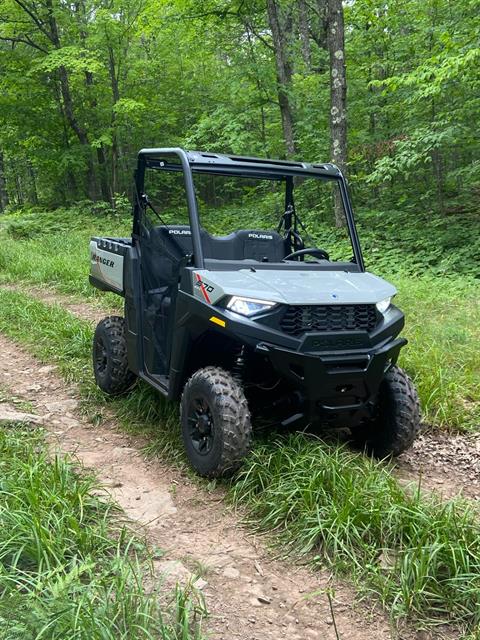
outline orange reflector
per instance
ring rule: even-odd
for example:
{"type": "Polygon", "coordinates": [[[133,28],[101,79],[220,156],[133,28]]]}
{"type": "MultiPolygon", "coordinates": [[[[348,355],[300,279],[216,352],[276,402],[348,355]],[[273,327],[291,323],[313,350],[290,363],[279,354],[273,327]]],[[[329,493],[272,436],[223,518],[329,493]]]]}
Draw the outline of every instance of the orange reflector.
{"type": "Polygon", "coordinates": [[[226,322],[223,320],[215,316],[211,316],[209,320],[214,323],[224,328],[226,327],[226,322]]]}

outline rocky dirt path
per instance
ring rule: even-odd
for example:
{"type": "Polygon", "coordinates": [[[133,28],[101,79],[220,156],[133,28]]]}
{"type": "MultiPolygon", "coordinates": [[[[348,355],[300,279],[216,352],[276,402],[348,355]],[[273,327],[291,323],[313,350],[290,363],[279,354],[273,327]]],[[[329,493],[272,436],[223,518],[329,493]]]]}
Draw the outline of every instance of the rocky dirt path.
{"type": "MultiPolygon", "coordinates": [[[[94,470],[131,520],[142,526],[148,540],[166,552],[156,563],[156,572],[169,574],[168,580],[182,582],[200,573],[201,581],[196,584],[202,588],[211,615],[205,624],[209,637],[216,640],[311,639],[334,640],[336,636],[324,588],[334,586],[334,615],[341,640],[378,640],[396,637],[383,613],[368,611],[360,605],[354,607],[356,596],[352,588],[338,581],[332,585],[328,572],[311,572],[307,568],[272,559],[262,542],[243,528],[237,516],[226,508],[221,490],[207,492],[180,471],[159,460],[145,459],[141,452],[144,441],[121,433],[113,419],[99,427],[89,423],[79,409],[79,396],[74,388],[65,384],[51,365],[45,365],[26,353],[10,340],[0,334],[0,419],[10,420],[25,411],[36,416],[25,419],[44,424],[52,447],[62,452],[73,453],[85,466],[94,470]]],[[[426,637],[404,632],[402,638],[426,637]]]]}
{"type": "Polygon", "coordinates": [[[402,455],[396,462],[396,474],[402,482],[411,482],[420,483],[425,490],[436,491],[446,498],[450,498],[460,494],[476,501],[480,501],[480,433],[464,434],[446,434],[436,431],[430,431],[420,436],[410,451],[402,455]]]}
{"type": "MultiPolygon", "coordinates": [[[[480,501],[480,425],[476,434],[447,434],[443,432],[425,429],[410,451],[402,455],[396,462],[396,474],[401,481],[407,483],[420,483],[425,490],[434,490],[447,498],[460,494],[472,499],[480,501]]],[[[106,309],[98,302],[78,302],[68,296],[60,294],[50,289],[33,287],[27,290],[13,285],[3,285],[7,288],[25,292],[46,304],[58,304],[76,316],[95,324],[108,314],[120,314],[118,310],[106,309]]]]}

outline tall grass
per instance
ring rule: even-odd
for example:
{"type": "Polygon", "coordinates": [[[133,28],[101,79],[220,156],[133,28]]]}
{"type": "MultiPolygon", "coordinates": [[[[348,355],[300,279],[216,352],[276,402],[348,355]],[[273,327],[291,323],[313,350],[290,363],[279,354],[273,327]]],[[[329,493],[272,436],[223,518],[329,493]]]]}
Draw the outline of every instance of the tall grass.
{"type": "Polygon", "coordinates": [[[451,430],[480,429],[480,282],[457,277],[451,278],[425,275],[421,279],[397,275],[392,279],[400,293],[395,301],[405,313],[406,319],[404,334],[411,343],[401,351],[400,364],[406,368],[413,377],[418,389],[426,422],[451,430]]]}
{"type": "MultiPolygon", "coordinates": [[[[299,435],[266,444],[258,444],[231,487],[233,501],[248,506],[253,526],[263,531],[274,532],[282,542],[282,550],[311,559],[353,577],[361,590],[376,594],[395,619],[413,617],[422,624],[449,620],[474,636],[480,621],[480,526],[472,507],[462,500],[444,502],[415,490],[405,491],[392,476],[388,467],[342,448],[330,447],[316,440],[299,435]]],[[[74,318],[60,307],[48,307],[20,293],[0,290],[0,331],[19,340],[38,356],[57,362],[64,374],[79,381],[91,412],[106,401],[94,390],[90,368],[90,341],[92,329],[87,323],[74,318]],[[73,338],[76,326],[80,338],[75,342],[73,338]],[[72,352],[72,341],[78,346],[72,352]]],[[[127,397],[109,402],[109,406],[135,429],[147,430],[152,436],[152,447],[171,456],[181,457],[178,441],[178,427],[174,410],[143,384],[127,397]]]]}
{"type": "Polygon", "coordinates": [[[91,367],[90,357],[92,346],[93,331],[90,323],[76,318],[57,305],[48,306],[37,301],[25,294],[7,290],[0,289],[0,331],[7,335],[31,346],[39,357],[45,360],[52,361],[58,364],[66,378],[71,381],[80,382],[88,380],[91,367]]]}
{"type": "Polygon", "coordinates": [[[461,498],[444,502],[434,495],[426,496],[418,488],[402,489],[385,465],[342,448],[329,446],[313,438],[298,434],[256,448],[245,466],[238,475],[230,493],[234,502],[248,506],[252,525],[259,530],[276,533],[284,552],[311,559],[317,564],[326,565],[338,572],[353,576],[362,592],[375,593],[391,611],[395,619],[414,618],[430,624],[450,620],[461,626],[465,632],[478,630],[480,623],[480,526],[477,512],[461,498]]]}
{"type": "Polygon", "coordinates": [[[169,595],[165,592],[161,605],[159,589],[146,588],[146,577],[151,585],[155,578],[149,569],[147,548],[120,525],[115,505],[105,496],[99,497],[99,488],[94,478],[84,473],[79,474],[69,462],[57,457],[53,461],[48,457],[41,435],[18,425],[11,425],[0,430],[0,636],[9,640],[95,640],[192,640],[201,636],[191,617],[201,611],[187,592],[180,589],[169,595]]]}

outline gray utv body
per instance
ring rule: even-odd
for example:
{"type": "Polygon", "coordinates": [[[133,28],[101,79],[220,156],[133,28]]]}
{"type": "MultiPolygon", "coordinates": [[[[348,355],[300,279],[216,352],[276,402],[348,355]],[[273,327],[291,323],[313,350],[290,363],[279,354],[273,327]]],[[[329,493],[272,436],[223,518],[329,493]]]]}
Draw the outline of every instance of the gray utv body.
{"type": "MultiPolygon", "coordinates": [[[[398,337],[404,325],[404,314],[390,302],[397,290],[382,278],[366,273],[345,180],[335,165],[255,159],[177,149],[145,149],[139,152],[135,183],[132,238],[91,238],[91,284],[100,289],[117,293],[125,298],[124,338],[129,372],[143,379],[173,401],[180,398],[190,378],[198,371],[213,368],[228,375],[245,390],[250,413],[267,414],[281,425],[314,423],[359,429],[376,422],[383,381],[396,362],[406,338],[398,337]],[[211,235],[200,224],[193,179],[197,173],[267,178],[284,182],[286,191],[283,233],[261,229],[242,229],[223,237],[211,235]],[[332,262],[316,250],[316,262],[303,262],[307,250],[299,244],[293,200],[293,179],[298,176],[334,181],[338,184],[353,252],[351,262],[332,262]],[[145,171],[183,172],[190,225],[147,224],[148,197],[144,192],[145,171]],[[241,304],[258,305],[258,311],[247,317],[232,309],[232,299],[239,298],[241,304]]],[[[418,409],[413,419],[417,433],[418,409]]],[[[189,421],[197,420],[198,410],[189,421]]]]}

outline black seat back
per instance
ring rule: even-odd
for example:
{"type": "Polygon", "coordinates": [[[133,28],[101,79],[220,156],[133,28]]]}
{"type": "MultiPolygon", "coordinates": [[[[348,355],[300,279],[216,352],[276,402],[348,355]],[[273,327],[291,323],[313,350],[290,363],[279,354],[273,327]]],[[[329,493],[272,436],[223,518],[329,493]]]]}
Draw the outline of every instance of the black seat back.
{"type": "Polygon", "coordinates": [[[172,252],[174,256],[181,256],[191,254],[193,250],[191,231],[189,225],[159,225],[150,230],[150,239],[153,245],[167,252],[172,252]]]}
{"type": "Polygon", "coordinates": [[[160,286],[173,285],[178,282],[180,262],[184,256],[193,253],[191,233],[189,227],[185,225],[175,225],[167,226],[161,225],[151,228],[149,233],[142,242],[142,269],[147,289],[154,289],[160,286]]]}
{"type": "Polygon", "coordinates": [[[285,239],[278,233],[273,231],[253,230],[242,230],[235,233],[241,244],[242,250],[242,255],[237,259],[251,259],[260,261],[275,262],[280,262],[287,254],[285,239]]]}
{"type": "MultiPolygon", "coordinates": [[[[280,262],[287,253],[286,241],[279,233],[272,231],[254,230],[240,230],[225,236],[214,236],[208,233],[205,229],[201,229],[201,234],[204,257],[219,260],[231,260],[235,261],[248,260],[275,262],[280,262]]],[[[178,264],[183,256],[193,253],[193,245],[190,227],[186,225],[159,225],[150,230],[148,242],[150,252],[157,254],[150,257],[156,264],[155,272],[169,282],[178,278],[178,264]]]]}

